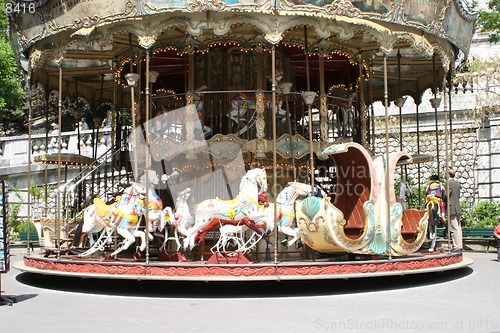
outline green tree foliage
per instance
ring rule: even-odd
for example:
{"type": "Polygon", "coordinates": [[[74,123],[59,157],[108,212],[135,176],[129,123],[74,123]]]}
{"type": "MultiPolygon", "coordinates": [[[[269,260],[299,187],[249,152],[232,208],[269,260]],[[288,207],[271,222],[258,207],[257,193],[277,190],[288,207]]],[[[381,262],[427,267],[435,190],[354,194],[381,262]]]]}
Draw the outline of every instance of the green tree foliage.
{"type": "Polygon", "coordinates": [[[6,0],[0,0],[0,88],[0,123],[5,131],[13,127],[18,127],[23,125],[22,116],[24,112],[22,107],[25,96],[24,92],[21,87],[21,81],[20,72],[7,33],[7,15],[5,11],[5,6],[6,0]]]}
{"type": "Polygon", "coordinates": [[[500,0],[491,0],[488,5],[490,11],[485,11],[481,10],[479,13],[478,23],[480,26],[480,32],[486,32],[490,31],[491,33],[489,37],[489,42],[496,43],[500,41],[500,0]]]}
{"type": "Polygon", "coordinates": [[[473,208],[467,209],[466,203],[461,203],[462,210],[461,221],[464,227],[495,227],[498,223],[497,216],[500,216],[500,202],[493,200],[480,200],[473,208]]]}

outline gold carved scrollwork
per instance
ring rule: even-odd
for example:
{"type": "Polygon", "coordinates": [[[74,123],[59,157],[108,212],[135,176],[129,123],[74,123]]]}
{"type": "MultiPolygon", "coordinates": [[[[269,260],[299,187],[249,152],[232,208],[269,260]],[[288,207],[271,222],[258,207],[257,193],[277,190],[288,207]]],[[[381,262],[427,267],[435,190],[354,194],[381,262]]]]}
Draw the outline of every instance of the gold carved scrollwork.
{"type": "Polygon", "coordinates": [[[74,20],[74,24],[75,28],[89,28],[99,23],[100,19],[101,18],[97,15],[94,16],[86,17],[74,20]]]}
{"type": "Polygon", "coordinates": [[[150,49],[154,44],[156,41],[156,36],[139,36],[138,39],[140,46],[146,49],[150,49]]]}
{"type": "Polygon", "coordinates": [[[282,40],[283,36],[283,34],[282,33],[274,32],[273,33],[265,35],[265,39],[268,41],[272,44],[277,44],[282,40]]]}
{"type": "Polygon", "coordinates": [[[325,6],[325,8],[328,14],[335,15],[342,15],[350,17],[354,17],[359,15],[360,11],[360,10],[353,5],[350,0],[335,0],[329,5],[325,6]]]}
{"type": "Polygon", "coordinates": [[[29,60],[30,64],[30,68],[33,70],[38,68],[42,64],[43,60],[43,52],[37,49],[35,49],[31,54],[29,60]]]}
{"type": "Polygon", "coordinates": [[[189,11],[195,12],[206,11],[220,11],[225,9],[226,5],[224,2],[216,0],[197,0],[197,1],[187,4],[186,7],[189,11]]]}

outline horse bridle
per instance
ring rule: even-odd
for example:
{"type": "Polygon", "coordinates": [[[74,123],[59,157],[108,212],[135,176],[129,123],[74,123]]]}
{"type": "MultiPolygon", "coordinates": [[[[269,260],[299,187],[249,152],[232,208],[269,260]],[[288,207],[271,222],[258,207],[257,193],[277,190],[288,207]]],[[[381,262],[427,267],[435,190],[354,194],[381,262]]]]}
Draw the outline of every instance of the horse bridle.
{"type": "Polygon", "coordinates": [[[262,181],[261,174],[260,174],[255,177],[255,181],[254,183],[261,188],[264,186],[268,186],[267,181],[265,183],[262,181]]]}

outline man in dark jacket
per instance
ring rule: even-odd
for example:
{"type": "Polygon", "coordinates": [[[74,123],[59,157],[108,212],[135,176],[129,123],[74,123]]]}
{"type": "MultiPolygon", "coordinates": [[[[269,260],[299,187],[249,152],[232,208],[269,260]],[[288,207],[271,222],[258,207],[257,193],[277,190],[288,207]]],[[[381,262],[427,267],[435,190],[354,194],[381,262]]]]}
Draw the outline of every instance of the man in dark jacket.
{"type": "Polygon", "coordinates": [[[460,185],[455,179],[455,173],[453,169],[449,169],[446,175],[448,182],[448,186],[449,194],[444,197],[448,199],[448,206],[447,204],[450,220],[450,229],[453,246],[452,252],[462,252],[463,246],[462,236],[462,232],[460,220],[461,209],[459,200],[460,194],[460,185]]]}

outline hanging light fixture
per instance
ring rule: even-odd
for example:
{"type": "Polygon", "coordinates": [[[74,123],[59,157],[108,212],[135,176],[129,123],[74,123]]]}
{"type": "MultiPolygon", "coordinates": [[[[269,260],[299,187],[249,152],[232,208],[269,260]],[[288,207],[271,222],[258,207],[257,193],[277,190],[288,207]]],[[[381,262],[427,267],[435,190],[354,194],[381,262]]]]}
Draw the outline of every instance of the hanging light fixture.
{"type": "Polygon", "coordinates": [[[283,82],[279,84],[280,90],[281,88],[282,93],[286,95],[290,93],[293,83],[291,82],[283,82]]]}
{"type": "Polygon", "coordinates": [[[432,98],[429,100],[431,104],[431,106],[435,109],[439,108],[441,102],[441,98],[437,97],[436,98],[432,98]]]}
{"type": "Polygon", "coordinates": [[[151,83],[155,83],[157,79],[159,76],[159,72],[157,71],[149,71],[149,82],[151,83]]]}
{"type": "Polygon", "coordinates": [[[317,94],[316,92],[312,91],[305,91],[301,94],[307,106],[313,105],[312,104],[317,94]]]}
{"type": "Polygon", "coordinates": [[[397,107],[402,108],[404,105],[406,101],[406,98],[404,97],[400,97],[398,98],[394,101],[397,107]]]}
{"type": "Polygon", "coordinates": [[[125,74],[125,76],[127,83],[130,87],[135,87],[137,84],[140,78],[140,75],[136,73],[129,73],[125,74]]]}

